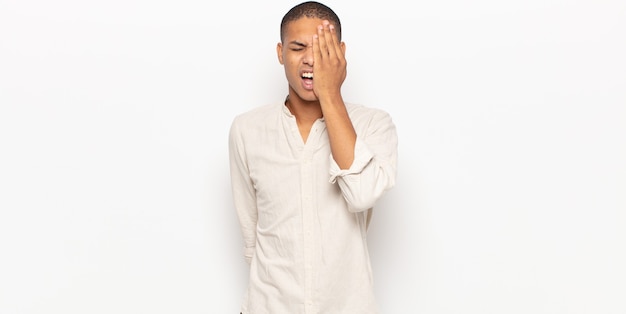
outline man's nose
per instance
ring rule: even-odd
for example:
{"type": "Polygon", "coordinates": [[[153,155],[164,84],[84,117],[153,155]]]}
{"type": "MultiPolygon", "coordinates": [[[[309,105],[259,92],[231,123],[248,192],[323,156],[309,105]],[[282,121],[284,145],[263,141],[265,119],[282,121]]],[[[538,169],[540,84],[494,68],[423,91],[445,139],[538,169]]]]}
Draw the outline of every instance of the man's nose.
{"type": "Polygon", "coordinates": [[[305,54],[303,58],[303,63],[309,65],[309,66],[313,66],[314,60],[313,55],[313,51],[312,47],[307,47],[306,50],[305,54]]]}

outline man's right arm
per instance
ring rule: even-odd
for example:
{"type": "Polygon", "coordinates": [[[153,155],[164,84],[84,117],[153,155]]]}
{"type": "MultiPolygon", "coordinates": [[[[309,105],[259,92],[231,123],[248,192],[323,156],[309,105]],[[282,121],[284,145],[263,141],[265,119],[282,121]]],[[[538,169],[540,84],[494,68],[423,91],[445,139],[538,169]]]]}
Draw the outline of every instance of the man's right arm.
{"type": "Polygon", "coordinates": [[[229,137],[229,156],[230,168],[231,186],[235,209],[238,217],[244,242],[244,251],[243,253],[247,263],[250,264],[254,253],[256,242],[257,211],[255,190],[249,174],[244,142],[241,135],[236,119],[231,126],[229,137]]]}

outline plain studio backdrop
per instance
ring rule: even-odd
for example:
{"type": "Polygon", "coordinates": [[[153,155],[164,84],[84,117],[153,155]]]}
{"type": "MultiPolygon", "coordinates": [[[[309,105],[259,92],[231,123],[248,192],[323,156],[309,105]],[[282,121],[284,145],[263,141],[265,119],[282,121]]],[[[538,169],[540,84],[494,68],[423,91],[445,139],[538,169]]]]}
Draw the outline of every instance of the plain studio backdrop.
{"type": "MultiPolygon", "coordinates": [[[[626,1],[544,1],[450,1],[326,2],[342,17],[348,62],[348,77],[343,87],[344,100],[387,110],[392,115],[399,134],[398,183],[376,207],[368,238],[380,313],[485,314],[626,313],[626,72],[626,1]]],[[[282,101],[287,93],[286,79],[275,53],[281,17],[298,1],[240,2],[115,0],[111,1],[0,1],[0,314],[101,314],[238,313],[248,276],[229,187],[227,138],[233,116],[260,105],[282,101]]]]}

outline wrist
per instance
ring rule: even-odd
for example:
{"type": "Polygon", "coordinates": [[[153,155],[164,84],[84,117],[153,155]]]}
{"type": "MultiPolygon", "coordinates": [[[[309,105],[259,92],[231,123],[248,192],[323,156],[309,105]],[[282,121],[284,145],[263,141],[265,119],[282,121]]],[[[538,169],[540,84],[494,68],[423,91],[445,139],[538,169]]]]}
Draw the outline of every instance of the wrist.
{"type": "Polygon", "coordinates": [[[328,104],[339,103],[343,103],[343,99],[341,94],[340,91],[333,91],[335,92],[321,93],[318,97],[318,99],[321,105],[328,104]]]}

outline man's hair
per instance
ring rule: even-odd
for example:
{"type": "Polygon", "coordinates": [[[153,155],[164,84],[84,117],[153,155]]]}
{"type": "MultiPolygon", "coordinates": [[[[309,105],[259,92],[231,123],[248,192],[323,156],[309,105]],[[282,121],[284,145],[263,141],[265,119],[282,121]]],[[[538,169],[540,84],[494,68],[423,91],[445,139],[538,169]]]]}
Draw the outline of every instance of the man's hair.
{"type": "Polygon", "coordinates": [[[309,1],[298,4],[287,12],[281,22],[280,31],[281,43],[284,39],[285,31],[288,24],[299,19],[304,17],[311,18],[318,18],[323,20],[327,20],[334,25],[339,41],[341,41],[341,26],[340,19],[332,9],[321,3],[313,1],[309,1]]]}

